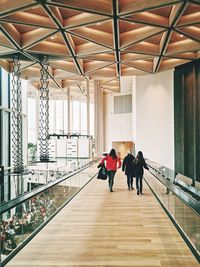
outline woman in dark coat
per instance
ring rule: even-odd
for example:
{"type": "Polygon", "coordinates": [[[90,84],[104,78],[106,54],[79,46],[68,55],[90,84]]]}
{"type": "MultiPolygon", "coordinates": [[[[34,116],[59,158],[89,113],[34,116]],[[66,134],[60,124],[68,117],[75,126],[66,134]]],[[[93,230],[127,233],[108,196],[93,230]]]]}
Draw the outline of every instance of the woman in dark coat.
{"type": "Polygon", "coordinates": [[[124,158],[122,167],[122,171],[125,171],[125,175],[127,176],[127,182],[128,190],[133,189],[131,190],[135,189],[133,187],[133,178],[135,175],[134,167],[134,163],[133,162],[135,158],[131,153],[131,151],[127,151],[127,156],[124,158]]]}
{"type": "Polygon", "coordinates": [[[134,166],[136,178],[136,185],[137,191],[137,195],[142,194],[143,194],[142,192],[143,186],[142,182],[144,171],[143,167],[144,168],[148,170],[149,170],[148,166],[147,166],[143,156],[143,154],[140,150],[137,155],[135,160],[134,161],[134,166]]]}

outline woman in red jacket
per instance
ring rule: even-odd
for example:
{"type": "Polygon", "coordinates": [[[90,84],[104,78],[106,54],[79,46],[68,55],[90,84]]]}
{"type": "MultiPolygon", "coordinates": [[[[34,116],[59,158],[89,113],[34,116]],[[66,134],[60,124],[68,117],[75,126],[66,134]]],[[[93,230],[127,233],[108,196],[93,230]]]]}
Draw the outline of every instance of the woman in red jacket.
{"type": "Polygon", "coordinates": [[[110,153],[101,160],[101,164],[104,164],[104,161],[106,161],[106,166],[107,172],[109,179],[109,188],[110,192],[113,192],[112,188],[113,188],[114,181],[114,177],[118,167],[119,169],[121,166],[121,161],[119,157],[117,157],[115,150],[116,149],[111,149],[110,153]]]}

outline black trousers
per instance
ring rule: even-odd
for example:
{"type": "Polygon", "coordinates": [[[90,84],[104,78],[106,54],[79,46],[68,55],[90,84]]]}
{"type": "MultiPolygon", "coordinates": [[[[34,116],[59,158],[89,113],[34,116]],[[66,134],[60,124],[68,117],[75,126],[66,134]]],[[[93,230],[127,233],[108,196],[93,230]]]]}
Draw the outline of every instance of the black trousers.
{"type": "Polygon", "coordinates": [[[127,177],[127,185],[129,189],[132,188],[133,188],[133,176],[130,174],[128,174],[127,177]]]}
{"type": "Polygon", "coordinates": [[[139,190],[140,193],[142,193],[143,186],[142,179],[143,181],[143,176],[136,176],[136,189],[139,190]]]}
{"type": "Polygon", "coordinates": [[[114,178],[116,171],[108,170],[107,172],[109,180],[108,178],[108,181],[109,185],[109,189],[112,189],[114,182],[114,178]]]}

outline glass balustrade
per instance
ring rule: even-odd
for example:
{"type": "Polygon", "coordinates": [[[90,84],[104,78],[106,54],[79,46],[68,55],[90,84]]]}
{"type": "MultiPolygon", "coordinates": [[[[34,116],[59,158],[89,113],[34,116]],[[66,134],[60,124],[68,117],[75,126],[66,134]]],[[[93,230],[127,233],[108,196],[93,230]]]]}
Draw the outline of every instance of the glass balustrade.
{"type": "MultiPolygon", "coordinates": [[[[8,257],[15,253],[16,249],[23,245],[25,241],[25,243],[47,223],[72,197],[96,175],[97,171],[96,164],[90,164],[89,166],[81,171],[77,172],[69,177],[61,178],[61,181],[56,183],[56,180],[54,185],[46,184],[46,188],[39,193],[34,195],[32,192],[30,197],[28,196],[30,193],[26,195],[21,197],[25,198],[24,202],[20,200],[20,197],[15,200],[13,200],[13,204],[11,208],[6,208],[6,202],[1,207],[1,226],[0,224],[1,230],[0,240],[1,246],[1,260],[4,265],[8,257]]],[[[79,164],[80,169],[86,165],[79,164]]],[[[39,174],[38,178],[39,180],[40,172],[39,174]]]]}
{"type": "Polygon", "coordinates": [[[189,244],[197,257],[200,257],[200,206],[198,196],[199,192],[198,187],[198,182],[194,192],[191,188],[190,189],[192,180],[188,177],[184,176],[151,161],[147,160],[147,162],[150,168],[150,172],[146,171],[144,176],[146,181],[154,193],[170,215],[173,219],[182,232],[182,234],[185,239],[189,244]],[[177,176],[181,181],[177,182],[177,176]]]}

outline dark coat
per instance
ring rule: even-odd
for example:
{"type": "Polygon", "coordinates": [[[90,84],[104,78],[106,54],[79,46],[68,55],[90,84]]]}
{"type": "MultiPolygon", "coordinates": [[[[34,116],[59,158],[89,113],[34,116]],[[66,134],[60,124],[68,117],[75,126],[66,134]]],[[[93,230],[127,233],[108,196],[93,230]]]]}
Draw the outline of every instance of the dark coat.
{"type": "Polygon", "coordinates": [[[136,177],[141,176],[139,177],[143,177],[144,171],[143,167],[144,168],[148,170],[149,170],[148,165],[147,167],[146,163],[144,159],[143,160],[136,162],[138,161],[134,160],[134,166],[136,177]]]}
{"type": "Polygon", "coordinates": [[[133,155],[129,154],[124,158],[122,167],[122,171],[125,171],[125,174],[128,175],[132,175],[133,178],[135,175],[134,163],[133,162],[135,158],[133,155]]]}

